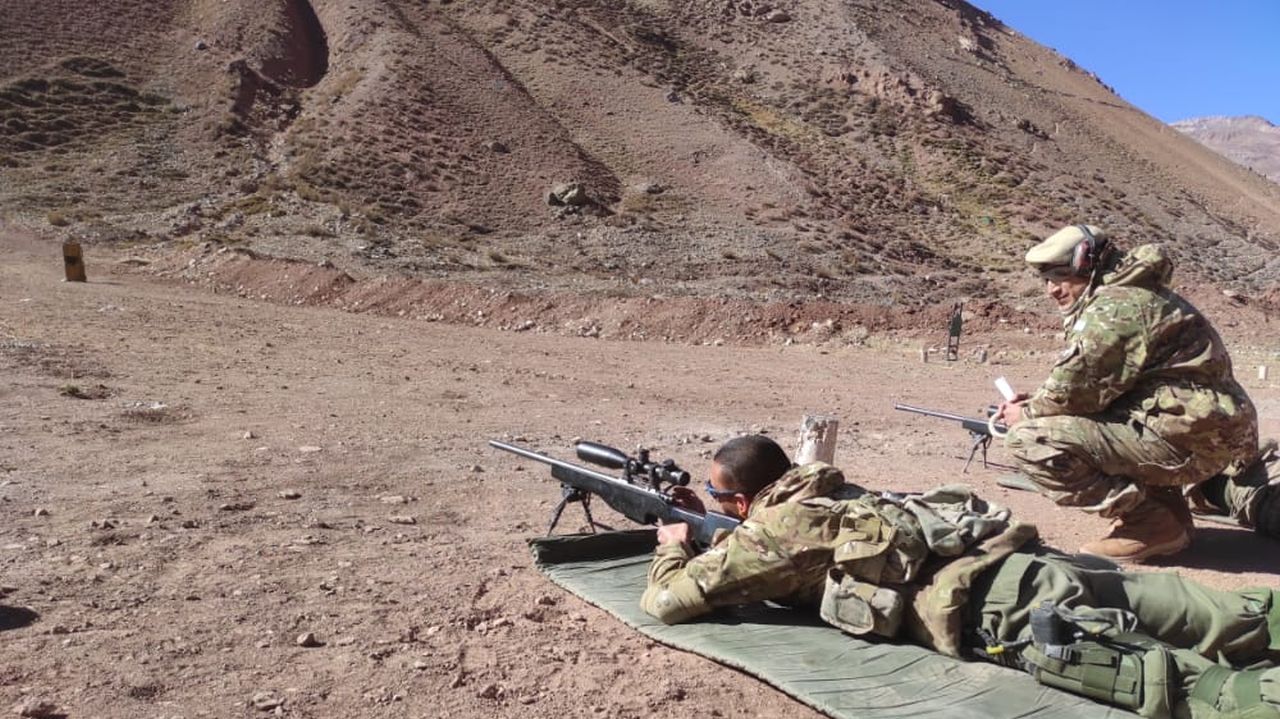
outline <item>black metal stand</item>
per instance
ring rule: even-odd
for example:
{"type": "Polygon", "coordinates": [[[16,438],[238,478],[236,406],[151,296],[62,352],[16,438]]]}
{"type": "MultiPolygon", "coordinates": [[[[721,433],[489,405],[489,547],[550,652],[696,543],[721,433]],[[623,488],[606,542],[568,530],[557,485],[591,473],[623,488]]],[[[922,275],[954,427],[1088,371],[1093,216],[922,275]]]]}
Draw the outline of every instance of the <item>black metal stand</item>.
{"type": "Polygon", "coordinates": [[[558,523],[567,504],[573,502],[580,503],[585,514],[591,533],[595,533],[597,526],[590,512],[590,504],[591,494],[566,484],[562,488],[562,498],[555,509],[546,535],[551,536],[558,523]]]}
{"type": "Polygon", "coordinates": [[[979,449],[981,449],[982,464],[984,469],[988,467],[988,449],[992,441],[992,437],[987,434],[972,433],[973,443],[962,472],[967,473],[970,465],[979,449]]]}

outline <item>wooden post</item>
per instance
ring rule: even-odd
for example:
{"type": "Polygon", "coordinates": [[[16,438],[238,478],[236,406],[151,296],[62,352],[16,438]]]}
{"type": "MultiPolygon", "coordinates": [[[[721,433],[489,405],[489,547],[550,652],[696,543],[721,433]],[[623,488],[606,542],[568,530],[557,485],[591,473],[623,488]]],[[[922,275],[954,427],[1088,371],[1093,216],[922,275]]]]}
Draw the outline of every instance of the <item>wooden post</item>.
{"type": "Polygon", "coordinates": [[[828,415],[805,415],[801,425],[795,462],[799,466],[817,461],[833,464],[838,428],[838,419],[828,415]]]}
{"type": "Polygon", "coordinates": [[[63,243],[63,251],[66,282],[86,282],[86,272],[83,260],[81,245],[77,242],[69,241],[63,243]]]}

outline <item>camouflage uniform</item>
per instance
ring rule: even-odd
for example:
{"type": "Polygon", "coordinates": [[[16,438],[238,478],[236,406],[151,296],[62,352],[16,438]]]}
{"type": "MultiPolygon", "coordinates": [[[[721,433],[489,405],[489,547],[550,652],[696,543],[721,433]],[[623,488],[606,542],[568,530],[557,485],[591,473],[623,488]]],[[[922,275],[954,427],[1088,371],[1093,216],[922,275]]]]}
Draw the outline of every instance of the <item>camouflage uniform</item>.
{"type": "Polygon", "coordinates": [[[1099,284],[1087,291],[1063,317],[1068,346],[1053,367],[1049,377],[1023,406],[1023,420],[1012,427],[1005,441],[1021,469],[1059,504],[1083,506],[1108,517],[1122,516],[1144,499],[1143,486],[1188,486],[1203,481],[1234,462],[1249,460],[1257,451],[1257,418],[1253,405],[1232,374],[1231,360],[1219,336],[1202,314],[1167,287],[1173,264],[1158,245],[1145,245],[1132,250],[1102,274],[1099,284]]]}
{"type": "Polygon", "coordinates": [[[936,591],[918,591],[938,558],[955,558],[956,585],[967,587],[971,576],[1010,552],[1035,534],[1030,525],[1009,524],[1007,510],[989,506],[961,486],[945,487],[923,495],[894,499],[868,493],[845,481],[839,469],[816,463],[793,469],[754,497],[749,515],[735,531],[722,535],[708,551],[695,557],[685,545],[659,545],[649,572],[649,587],[642,599],[643,610],[667,623],[682,622],[724,606],[770,599],[794,606],[818,608],[826,620],[854,634],[897,635],[901,627],[930,647],[958,648],[958,614],[964,600],[949,586],[936,591]],[[980,557],[962,555],[977,545],[984,549],[980,557]]]}
{"type": "Polygon", "coordinates": [[[850,633],[906,638],[952,656],[978,656],[1028,670],[1038,681],[1127,707],[1149,717],[1280,717],[1280,668],[1235,671],[1232,667],[1280,661],[1280,591],[1218,592],[1183,580],[1175,574],[1121,573],[1108,564],[1102,570],[1035,548],[1033,526],[1008,521],[1008,512],[985,504],[962,487],[945,487],[926,494],[900,497],[874,495],[844,481],[840,472],[826,464],[795,468],[754,497],[748,517],[734,531],[720,535],[709,551],[695,557],[685,545],[662,545],[656,550],[642,602],[643,610],[669,624],[688,621],[723,606],[767,600],[817,609],[825,620],[850,633]],[[1088,678],[1075,687],[1031,639],[1030,610],[1048,599],[1091,631],[1118,639],[1137,654],[1116,658],[1095,641],[1071,645],[1085,661],[1101,657],[1117,670],[1086,666],[1079,672],[1088,678]],[[1134,661],[1143,669],[1134,685],[1134,661]]]}
{"type": "Polygon", "coordinates": [[[1265,536],[1280,538],[1280,450],[1275,439],[1266,442],[1251,462],[1234,463],[1220,474],[1202,485],[1191,495],[1199,511],[1212,514],[1222,513],[1234,518],[1244,527],[1252,528],[1265,536]]]}

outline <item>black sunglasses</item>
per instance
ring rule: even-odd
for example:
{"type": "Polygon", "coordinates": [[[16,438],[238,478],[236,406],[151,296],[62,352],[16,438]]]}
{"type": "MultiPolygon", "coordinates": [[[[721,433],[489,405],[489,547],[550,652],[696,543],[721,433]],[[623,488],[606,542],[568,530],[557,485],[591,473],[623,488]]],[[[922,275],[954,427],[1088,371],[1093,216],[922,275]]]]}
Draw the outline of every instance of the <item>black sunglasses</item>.
{"type": "Polygon", "coordinates": [[[709,496],[716,500],[727,499],[741,493],[731,490],[721,490],[714,487],[709,480],[705,484],[705,490],[709,496]]]}

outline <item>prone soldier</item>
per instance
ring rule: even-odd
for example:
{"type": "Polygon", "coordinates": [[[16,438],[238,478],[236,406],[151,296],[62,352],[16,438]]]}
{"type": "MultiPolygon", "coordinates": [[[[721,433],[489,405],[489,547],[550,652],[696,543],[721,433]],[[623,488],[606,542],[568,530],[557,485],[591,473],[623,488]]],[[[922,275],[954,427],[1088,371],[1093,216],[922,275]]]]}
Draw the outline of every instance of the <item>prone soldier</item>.
{"type": "MultiPolygon", "coordinates": [[[[722,511],[743,521],[699,555],[693,550],[685,523],[661,526],[641,606],[666,624],[688,622],[725,606],[767,600],[816,609],[825,621],[853,635],[908,639],[954,657],[974,657],[1025,670],[1039,682],[1133,710],[1147,717],[1280,719],[1280,592],[1269,589],[1218,592],[1169,573],[1124,573],[1097,557],[1067,557],[1037,545],[1035,527],[1010,520],[1008,511],[986,503],[959,485],[916,495],[875,494],[847,481],[836,467],[819,463],[792,468],[781,447],[759,435],[731,439],[714,456],[707,492],[722,511]]],[[[685,505],[696,512],[702,503],[683,491],[685,505]]]]}

